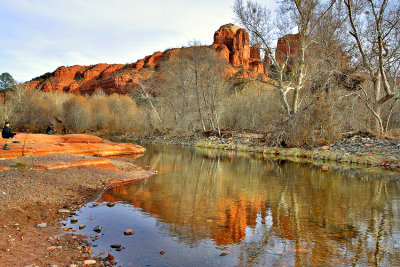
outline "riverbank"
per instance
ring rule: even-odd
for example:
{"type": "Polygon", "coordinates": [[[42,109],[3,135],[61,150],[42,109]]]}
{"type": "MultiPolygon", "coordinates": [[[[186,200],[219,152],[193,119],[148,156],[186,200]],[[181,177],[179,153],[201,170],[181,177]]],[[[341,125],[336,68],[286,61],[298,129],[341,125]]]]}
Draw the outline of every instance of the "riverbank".
{"type": "Polygon", "coordinates": [[[7,158],[11,154],[18,150],[22,143],[11,143],[9,153],[7,149],[1,151],[3,160],[0,160],[0,217],[0,266],[69,266],[74,264],[81,266],[88,260],[106,263],[112,262],[112,258],[105,256],[91,259],[91,251],[88,241],[88,237],[62,227],[62,221],[73,215],[76,210],[99,196],[102,192],[116,183],[126,182],[151,176],[151,172],[139,168],[135,163],[135,157],[126,157],[129,149],[132,155],[143,155],[144,149],[138,146],[112,143],[93,136],[82,135],[64,136],[53,136],[49,137],[32,135],[30,141],[25,143],[26,148],[31,147],[32,155],[7,158]],[[118,152],[123,154],[118,157],[100,157],[97,155],[107,155],[118,156],[118,152]],[[63,143],[50,141],[56,139],[70,140],[63,143]],[[47,155],[34,155],[38,151],[46,151],[47,155]],[[68,152],[75,149],[79,154],[69,154],[68,152]],[[56,146],[57,151],[51,151],[47,148],[56,146]],[[87,145],[97,149],[89,151],[87,145]]]}
{"type": "Polygon", "coordinates": [[[148,137],[124,136],[126,137],[114,137],[110,139],[114,141],[135,142],[142,144],[157,144],[187,146],[228,151],[247,152],[261,154],[267,158],[285,159],[308,162],[333,162],[339,164],[345,163],[358,165],[379,167],[387,169],[400,171],[400,140],[388,139],[380,139],[370,133],[362,132],[345,133],[342,138],[334,143],[316,147],[289,148],[279,147],[273,147],[266,145],[264,136],[260,134],[242,133],[236,133],[232,134],[228,137],[219,137],[213,136],[207,137],[197,134],[186,136],[161,135],[148,137]]]}

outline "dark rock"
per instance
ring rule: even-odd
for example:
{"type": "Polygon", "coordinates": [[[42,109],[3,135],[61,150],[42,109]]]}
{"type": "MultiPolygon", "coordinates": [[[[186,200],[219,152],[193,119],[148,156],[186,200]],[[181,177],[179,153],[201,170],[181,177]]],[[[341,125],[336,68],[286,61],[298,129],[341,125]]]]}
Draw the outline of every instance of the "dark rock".
{"type": "Polygon", "coordinates": [[[106,204],[108,207],[112,207],[115,206],[115,203],[110,203],[110,202],[106,204]]]}
{"type": "Polygon", "coordinates": [[[112,243],[111,248],[117,248],[115,249],[121,248],[121,245],[119,244],[113,244],[112,243]]]}
{"type": "Polygon", "coordinates": [[[103,227],[99,225],[97,226],[92,230],[99,233],[100,231],[101,233],[102,228],[103,227]]]}

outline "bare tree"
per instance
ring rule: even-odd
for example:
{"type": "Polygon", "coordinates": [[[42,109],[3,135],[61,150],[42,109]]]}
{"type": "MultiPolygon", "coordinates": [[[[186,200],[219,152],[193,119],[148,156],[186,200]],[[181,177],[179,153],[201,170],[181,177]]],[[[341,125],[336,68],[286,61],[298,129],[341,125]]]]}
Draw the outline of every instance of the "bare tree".
{"type": "Polygon", "coordinates": [[[227,89],[227,83],[221,76],[226,66],[226,62],[219,58],[215,52],[208,47],[196,45],[188,48],[181,48],[178,53],[168,61],[162,64],[162,79],[159,81],[161,104],[168,115],[170,120],[174,121],[174,126],[180,128],[187,130],[204,130],[211,129],[215,131],[220,131],[220,118],[222,98],[227,89]]]}
{"type": "Polygon", "coordinates": [[[286,0],[281,2],[278,17],[284,18],[278,23],[274,25],[270,11],[264,6],[254,1],[250,1],[236,0],[234,7],[234,11],[238,21],[251,33],[253,42],[258,42],[265,51],[266,64],[270,66],[271,72],[275,79],[271,84],[279,91],[282,105],[287,117],[298,112],[300,104],[300,94],[304,87],[309,77],[308,66],[312,60],[307,54],[308,50],[312,48],[313,42],[313,37],[318,26],[325,17],[327,13],[331,11],[336,1],[292,0],[286,0]],[[287,50],[283,53],[278,50],[272,45],[272,41],[279,35],[290,33],[296,27],[299,33],[295,36],[287,35],[287,39],[283,39],[287,50]]]}
{"type": "MultiPolygon", "coordinates": [[[[374,128],[384,134],[385,129],[382,111],[384,105],[394,98],[393,106],[399,97],[396,86],[399,67],[400,55],[400,3],[395,0],[345,0],[344,2],[347,9],[347,15],[350,29],[350,34],[353,38],[358,54],[358,62],[362,71],[366,72],[372,84],[371,88],[360,87],[361,91],[359,96],[364,102],[375,118],[375,123],[374,128]]],[[[388,125],[390,118],[389,114],[386,125],[388,125]]]]}

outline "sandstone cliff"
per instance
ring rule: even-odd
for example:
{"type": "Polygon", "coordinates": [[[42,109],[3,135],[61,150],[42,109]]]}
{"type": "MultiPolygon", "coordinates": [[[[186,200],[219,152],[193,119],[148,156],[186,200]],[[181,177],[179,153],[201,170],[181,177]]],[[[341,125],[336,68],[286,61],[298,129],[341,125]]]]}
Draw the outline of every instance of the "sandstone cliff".
{"type": "MultiPolygon", "coordinates": [[[[161,62],[169,59],[175,55],[179,49],[173,49],[162,52],[157,52],[138,61],[132,64],[98,64],[90,66],[84,66],[76,65],[68,67],[62,66],[58,68],[52,73],[48,73],[36,78],[29,82],[30,87],[39,89],[43,91],[58,91],[69,92],[79,94],[91,94],[100,88],[108,94],[116,93],[121,94],[125,94],[136,88],[138,80],[149,78],[157,72],[161,62]]],[[[244,30],[232,24],[228,24],[220,27],[214,34],[214,41],[210,48],[215,50],[220,56],[230,62],[231,66],[224,75],[228,78],[237,77],[259,77],[266,79],[265,69],[260,57],[260,51],[259,47],[250,47],[249,42],[249,34],[244,30]]]]}

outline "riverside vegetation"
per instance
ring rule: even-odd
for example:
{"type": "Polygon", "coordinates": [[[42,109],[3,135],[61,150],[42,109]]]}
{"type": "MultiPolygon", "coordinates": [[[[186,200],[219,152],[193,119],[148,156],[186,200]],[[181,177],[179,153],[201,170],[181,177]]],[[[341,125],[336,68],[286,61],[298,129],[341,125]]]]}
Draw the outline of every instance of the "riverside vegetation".
{"type": "MultiPolygon", "coordinates": [[[[109,69],[97,73],[93,67],[80,70],[72,78],[74,89],[80,80],[84,81],[86,87],[91,83],[97,86],[83,95],[62,92],[67,90],[44,92],[60,83],[62,72],[69,73],[66,67],[31,81],[50,85],[39,90],[28,83],[17,85],[9,74],[3,73],[1,77],[4,101],[0,105],[0,119],[11,121],[16,130],[24,129],[33,132],[43,132],[50,123],[60,132],[89,132],[104,136],[158,136],[187,136],[209,134],[220,136],[225,132],[247,132],[263,135],[263,146],[292,147],[316,147],[334,143],[342,138],[342,134],[348,132],[371,132],[380,138],[398,139],[400,134],[400,110],[398,73],[400,69],[400,40],[399,4],[395,1],[382,0],[375,3],[368,1],[322,1],[314,5],[312,1],[283,1],[278,10],[278,21],[274,21],[270,11],[264,6],[252,1],[236,0],[233,8],[237,21],[243,29],[231,24],[222,26],[215,34],[213,46],[205,46],[195,42],[188,47],[158,52],[132,65],[124,72],[124,66],[118,66],[118,73],[130,81],[124,85],[122,94],[110,94],[119,88],[103,90],[93,80],[85,80],[87,76],[100,81],[109,69]],[[297,28],[298,34],[290,34],[293,28],[297,28]],[[142,74],[132,73],[135,68],[140,70],[142,74]]],[[[82,68],[75,65],[69,69],[82,68]]]]}

